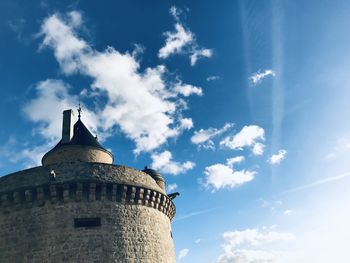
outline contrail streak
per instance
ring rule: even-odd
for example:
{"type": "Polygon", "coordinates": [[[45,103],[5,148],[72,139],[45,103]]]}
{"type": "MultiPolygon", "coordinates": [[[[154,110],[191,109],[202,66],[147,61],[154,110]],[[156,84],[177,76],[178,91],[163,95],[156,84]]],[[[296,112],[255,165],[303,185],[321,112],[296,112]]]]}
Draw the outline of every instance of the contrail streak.
{"type": "Polygon", "coordinates": [[[178,221],[182,220],[195,216],[210,212],[219,208],[220,207],[215,207],[217,208],[205,209],[207,210],[198,211],[183,215],[178,217],[174,219],[174,221],[178,221]]]}
{"type": "Polygon", "coordinates": [[[287,194],[300,191],[311,188],[321,185],[331,182],[343,179],[349,176],[350,176],[350,172],[347,172],[342,174],[330,177],[325,178],[314,182],[309,184],[304,185],[288,190],[282,193],[283,194],[287,194]]]}

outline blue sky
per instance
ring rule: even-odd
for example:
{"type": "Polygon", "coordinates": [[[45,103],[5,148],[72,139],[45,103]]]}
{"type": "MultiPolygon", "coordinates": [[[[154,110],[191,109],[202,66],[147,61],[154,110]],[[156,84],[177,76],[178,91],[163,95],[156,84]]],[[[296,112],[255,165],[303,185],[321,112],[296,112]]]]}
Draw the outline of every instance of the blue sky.
{"type": "Polygon", "coordinates": [[[60,137],[62,110],[68,108],[76,109],[80,97],[83,108],[82,120],[115,156],[116,163],[142,169],[146,164],[160,171],[167,179],[169,191],[179,191],[182,195],[176,199],[177,214],[172,227],[178,262],[348,262],[346,243],[350,238],[348,205],[350,198],[347,186],[350,182],[350,115],[349,105],[350,33],[350,1],[261,1],[255,0],[215,1],[106,1],[100,4],[93,1],[40,1],[22,2],[5,0],[0,2],[0,76],[2,93],[0,107],[0,175],[38,165],[43,154],[56,144],[60,137]]]}

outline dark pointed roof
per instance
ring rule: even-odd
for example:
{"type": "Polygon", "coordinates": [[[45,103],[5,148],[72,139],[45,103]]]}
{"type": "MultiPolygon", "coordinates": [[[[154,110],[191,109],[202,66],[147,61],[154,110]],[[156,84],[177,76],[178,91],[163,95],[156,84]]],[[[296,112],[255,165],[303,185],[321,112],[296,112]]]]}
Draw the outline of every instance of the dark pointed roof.
{"type": "MultiPolygon", "coordinates": [[[[72,136],[69,141],[69,137],[59,141],[57,145],[49,151],[43,156],[42,161],[43,166],[59,163],[76,162],[92,162],[112,164],[114,160],[113,154],[106,149],[98,142],[97,137],[94,137],[79,118],[73,127],[68,127],[68,133],[62,134],[65,135],[72,136]]],[[[64,118],[63,126],[71,123],[72,113],[69,109],[71,116],[67,116],[66,123],[64,118]]]]}
{"type": "Polygon", "coordinates": [[[94,137],[79,118],[77,122],[74,125],[74,131],[73,136],[70,142],[68,143],[62,143],[62,141],[61,141],[52,149],[55,149],[61,146],[66,145],[77,145],[90,146],[98,148],[105,150],[98,141],[96,136],[94,137]]]}

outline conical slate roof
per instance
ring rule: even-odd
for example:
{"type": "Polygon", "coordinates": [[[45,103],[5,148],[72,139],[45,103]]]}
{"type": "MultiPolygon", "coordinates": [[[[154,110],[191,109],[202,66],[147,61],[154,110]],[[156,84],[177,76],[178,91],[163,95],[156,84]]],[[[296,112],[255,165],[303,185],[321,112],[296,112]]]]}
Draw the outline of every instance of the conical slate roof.
{"type": "Polygon", "coordinates": [[[106,150],[98,141],[96,137],[93,136],[83,123],[80,118],[79,118],[77,122],[74,125],[74,131],[73,136],[70,142],[66,143],[62,143],[62,139],[53,149],[56,149],[61,146],[66,145],[77,145],[90,146],[103,149],[104,150],[106,150]]]}
{"type": "Polygon", "coordinates": [[[113,154],[106,149],[98,142],[97,137],[94,137],[91,133],[83,123],[80,118],[80,111],[78,116],[78,120],[73,127],[72,122],[72,110],[67,110],[63,112],[64,116],[63,120],[62,137],[58,144],[43,156],[42,161],[42,165],[47,165],[55,163],[72,162],[90,162],[107,163],[112,164],[114,159],[113,154]]]}

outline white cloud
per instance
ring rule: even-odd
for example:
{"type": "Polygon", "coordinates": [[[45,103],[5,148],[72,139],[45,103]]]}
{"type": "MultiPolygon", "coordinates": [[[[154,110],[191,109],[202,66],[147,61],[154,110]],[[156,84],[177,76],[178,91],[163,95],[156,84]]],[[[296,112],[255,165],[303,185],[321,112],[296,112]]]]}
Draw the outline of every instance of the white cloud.
{"type": "Polygon", "coordinates": [[[191,53],[190,60],[191,66],[194,66],[200,57],[201,58],[208,58],[212,57],[213,53],[214,52],[210,49],[209,49],[203,48],[205,49],[197,49],[193,50],[192,55],[191,53]]]}
{"type": "Polygon", "coordinates": [[[273,165],[278,164],[280,164],[282,160],[284,160],[287,153],[287,151],[283,149],[279,150],[277,154],[272,155],[268,160],[269,163],[273,165]]]}
{"type": "Polygon", "coordinates": [[[191,66],[194,66],[198,60],[198,59],[203,58],[210,58],[213,53],[212,49],[203,48],[199,48],[194,33],[184,27],[179,18],[181,10],[173,6],[170,9],[170,14],[175,18],[176,22],[174,26],[175,30],[170,32],[170,31],[164,33],[165,37],[166,37],[165,41],[165,45],[160,49],[158,53],[158,58],[165,59],[174,54],[189,54],[191,66]]]}
{"type": "Polygon", "coordinates": [[[264,129],[256,125],[251,125],[249,126],[244,126],[241,131],[236,134],[232,136],[229,136],[223,139],[220,143],[220,145],[223,145],[229,148],[234,150],[236,149],[241,150],[245,147],[251,147],[254,155],[259,155],[263,153],[264,145],[258,141],[264,141],[265,139],[265,134],[264,129]]]}
{"type": "Polygon", "coordinates": [[[249,171],[243,170],[235,171],[233,165],[237,163],[244,161],[244,157],[242,156],[227,159],[227,163],[225,164],[219,163],[206,167],[204,172],[205,176],[204,180],[201,182],[205,187],[214,191],[224,188],[233,188],[253,180],[256,173],[255,171],[249,171]]]}
{"type": "Polygon", "coordinates": [[[208,140],[207,142],[203,144],[199,144],[198,147],[198,149],[213,150],[215,150],[216,146],[215,148],[215,144],[212,140],[208,140]]]}
{"type": "Polygon", "coordinates": [[[151,155],[152,163],[152,168],[162,173],[177,175],[178,174],[187,172],[189,170],[193,169],[195,165],[195,163],[189,161],[183,162],[185,163],[180,163],[172,160],[172,156],[171,152],[167,151],[164,151],[160,153],[154,153],[151,155]]]}
{"type": "Polygon", "coordinates": [[[68,15],[70,23],[69,24],[73,27],[79,27],[82,23],[83,21],[81,13],[78,12],[73,10],[74,11],[69,12],[68,15]]]}
{"type": "MultiPolygon", "coordinates": [[[[55,14],[44,20],[41,29],[43,40],[41,48],[47,47],[52,48],[64,74],[80,74],[91,77],[93,81],[90,88],[85,93],[90,93],[108,99],[104,105],[96,105],[92,112],[96,112],[94,119],[95,129],[107,137],[115,127],[119,126],[121,131],[136,144],[135,153],[152,151],[172,138],[179,136],[183,130],[191,128],[193,124],[191,118],[183,118],[181,112],[187,105],[181,96],[188,96],[192,94],[202,94],[202,90],[197,87],[180,82],[175,85],[165,80],[164,74],[167,70],[163,65],[152,68],[147,68],[140,73],[140,66],[135,54],[121,53],[111,47],[102,52],[96,50],[86,42],[78,37],[76,32],[83,20],[79,12],[73,11],[65,17],[55,14]]],[[[42,116],[44,114],[36,111],[36,114],[32,113],[30,119],[41,123],[45,126],[49,126],[52,134],[61,130],[52,127],[61,118],[42,116]]],[[[60,94],[55,95],[59,99],[54,102],[62,105],[57,112],[61,113],[61,107],[76,105],[76,98],[66,93],[60,94]]],[[[29,102],[26,111],[30,112],[37,107],[42,109],[41,103],[45,103],[43,96],[39,92],[38,97],[29,102]]],[[[52,104],[45,109],[52,109],[52,104]]],[[[85,110],[84,117],[89,110],[85,110]]]]}
{"type": "Polygon", "coordinates": [[[208,82],[218,80],[220,79],[220,76],[210,76],[205,79],[208,81],[208,82]]]}
{"type": "MultiPolygon", "coordinates": [[[[58,141],[61,136],[62,114],[63,110],[68,109],[74,109],[78,103],[79,100],[77,95],[70,94],[71,87],[67,84],[60,80],[48,79],[40,82],[35,87],[35,91],[36,93],[34,98],[24,105],[23,109],[22,109],[26,117],[30,120],[40,124],[35,128],[34,132],[39,134],[44,138],[51,142],[58,141]]],[[[84,122],[89,129],[95,134],[97,131],[97,126],[99,122],[98,118],[96,114],[86,109],[83,104],[84,112],[84,122]]]]}
{"type": "Polygon", "coordinates": [[[260,230],[255,228],[256,229],[246,229],[242,231],[238,231],[226,232],[223,233],[223,237],[228,245],[235,248],[244,245],[251,245],[256,246],[261,245],[267,243],[293,240],[295,238],[293,234],[285,232],[280,232],[272,231],[264,232],[260,230]]]}
{"type": "Polygon", "coordinates": [[[181,85],[175,85],[174,89],[176,93],[178,93],[184,95],[186,97],[190,96],[191,94],[195,94],[200,96],[203,95],[202,89],[198,87],[187,84],[183,85],[179,84],[181,85]]]}
{"type": "Polygon", "coordinates": [[[169,193],[173,191],[178,188],[178,186],[175,182],[174,184],[171,184],[167,185],[166,192],[169,193]]]}
{"type": "Polygon", "coordinates": [[[256,155],[262,155],[264,151],[265,145],[261,143],[255,143],[252,149],[253,154],[256,155]]]}
{"type": "Polygon", "coordinates": [[[222,246],[225,252],[217,259],[216,263],[266,263],[279,262],[288,253],[280,250],[273,250],[268,246],[273,243],[279,244],[296,239],[294,235],[287,232],[265,231],[258,229],[247,229],[242,231],[235,231],[223,233],[224,242],[222,246]]]}
{"type": "MultiPolygon", "coordinates": [[[[44,154],[53,146],[55,142],[48,142],[47,144],[41,145],[33,146],[26,148],[28,145],[19,139],[12,136],[10,136],[8,140],[0,146],[0,159],[3,159],[11,163],[18,163],[20,168],[29,168],[35,166],[39,166],[41,163],[41,159],[44,154]]],[[[3,165],[0,163],[0,167],[3,165]]]]}
{"type": "Polygon", "coordinates": [[[181,250],[180,250],[178,258],[180,260],[188,255],[189,251],[190,250],[186,248],[181,250]]]}
{"type": "Polygon", "coordinates": [[[279,262],[281,261],[277,261],[282,257],[279,252],[271,251],[258,250],[244,249],[238,249],[233,252],[228,252],[224,254],[220,255],[221,256],[217,259],[216,263],[270,263],[279,262]]]}
{"type": "Polygon", "coordinates": [[[175,20],[178,20],[179,18],[180,13],[181,15],[181,10],[177,8],[174,6],[172,6],[169,11],[169,13],[173,16],[175,20]]]}
{"type": "Polygon", "coordinates": [[[177,54],[183,52],[184,47],[192,42],[194,37],[192,32],[188,30],[188,32],[181,23],[176,23],[175,26],[175,31],[171,32],[165,32],[164,35],[166,36],[165,45],[160,49],[158,54],[159,58],[163,58],[164,59],[168,57],[173,54],[177,54]]]}
{"type": "Polygon", "coordinates": [[[283,204],[284,203],[280,200],[269,201],[262,198],[260,198],[257,200],[262,208],[265,208],[270,210],[271,211],[277,211],[275,210],[283,204]]]}
{"type": "Polygon", "coordinates": [[[243,156],[238,156],[236,157],[235,157],[227,159],[227,165],[231,167],[236,163],[239,163],[244,161],[245,159],[245,157],[243,156]]]}
{"type": "Polygon", "coordinates": [[[201,239],[199,238],[195,240],[196,245],[197,244],[201,242],[201,239]]]}
{"type": "Polygon", "coordinates": [[[293,211],[288,209],[284,211],[284,215],[292,215],[293,213],[293,211]]]}
{"type": "Polygon", "coordinates": [[[23,111],[29,120],[40,123],[36,130],[39,133],[45,138],[57,140],[61,137],[61,128],[62,114],[63,110],[70,108],[77,103],[77,96],[69,96],[69,91],[70,87],[62,81],[52,79],[48,79],[40,82],[35,86],[36,95],[37,97],[33,99],[29,102],[23,107],[23,111]]]}
{"type": "Polygon", "coordinates": [[[34,166],[38,166],[41,165],[41,160],[43,156],[53,145],[54,144],[47,143],[49,144],[37,145],[39,146],[34,146],[31,148],[25,148],[16,153],[17,155],[18,160],[16,161],[21,160],[25,162],[23,163],[26,168],[30,168],[34,166]]]}
{"type": "Polygon", "coordinates": [[[263,79],[270,75],[271,76],[275,76],[275,72],[273,70],[269,69],[262,71],[259,71],[253,74],[249,77],[249,80],[253,86],[254,85],[259,84],[263,79]]]}
{"type": "Polygon", "coordinates": [[[193,122],[191,118],[184,118],[182,119],[181,119],[180,123],[180,127],[184,129],[189,129],[193,128],[193,122]]]}
{"type": "Polygon", "coordinates": [[[233,188],[240,185],[250,181],[254,179],[255,172],[247,171],[244,170],[240,171],[235,171],[230,167],[226,165],[218,163],[205,168],[205,176],[206,174],[205,183],[205,187],[211,187],[216,190],[227,187],[229,188],[233,188]]]}
{"type": "Polygon", "coordinates": [[[46,19],[43,23],[41,27],[41,33],[44,37],[41,47],[42,48],[49,46],[54,49],[55,56],[58,61],[59,62],[64,73],[71,74],[77,70],[79,66],[79,59],[82,53],[89,48],[86,42],[82,40],[77,38],[73,29],[77,28],[76,20],[72,19],[72,13],[69,13],[68,18],[64,21],[60,18],[58,14],[55,14],[46,19]]]}
{"type": "Polygon", "coordinates": [[[226,123],[222,128],[218,129],[217,128],[201,129],[199,131],[195,131],[193,136],[191,138],[191,142],[200,146],[206,149],[214,149],[215,147],[214,143],[211,139],[223,133],[233,127],[233,123],[226,123]]]}

